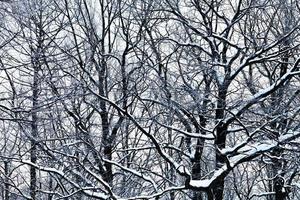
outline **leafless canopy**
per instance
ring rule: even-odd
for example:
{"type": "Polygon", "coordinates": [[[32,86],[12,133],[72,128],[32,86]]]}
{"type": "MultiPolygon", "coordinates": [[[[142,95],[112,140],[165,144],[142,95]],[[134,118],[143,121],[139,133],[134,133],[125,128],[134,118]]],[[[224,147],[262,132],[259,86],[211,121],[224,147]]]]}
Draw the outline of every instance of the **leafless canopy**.
{"type": "Polygon", "coordinates": [[[300,0],[114,0],[0,0],[0,198],[6,200],[110,199],[121,200],[147,199],[194,200],[253,200],[257,199],[274,200],[300,199],[300,150],[300,17],[300,0]]]}

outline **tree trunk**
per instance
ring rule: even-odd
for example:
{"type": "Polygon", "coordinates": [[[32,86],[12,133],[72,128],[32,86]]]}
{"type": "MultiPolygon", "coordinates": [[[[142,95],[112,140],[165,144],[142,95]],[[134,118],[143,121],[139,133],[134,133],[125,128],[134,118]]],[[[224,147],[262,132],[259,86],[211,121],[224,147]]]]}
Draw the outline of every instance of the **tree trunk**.
{"type": "MultiPolygon", "coordinates": [[[[217,108],[215,117],[218,124],[218,121],[223,119],[225,114],[226,100],[227,91],[227,87],[222,85],[219,90],[217,104],[217,108]]],[[[227,125],[223,123],[219,123],[217,126],[216,130],[216,134],[215,145],[218,149],[223,149],[225,148],[227,132],[227,125]]],[[[223,199],[224,185],[224,177],[220,177],[216,182],[213,189],[213,195],[215,200],[219,200],[223,199]]],[[[220,155],[216,149],[216,164],[215,168],[218,169],[222,167],[226,161],[223,155],[220,155]]]]}
{"type": "MultiPolygon", "coordinates": [[[[200,180],[201,176],[201,170],[202,172],[201,165],[201,160],[203,149],[204,141],[201,139],[197,139],[196,151],[194,157],[192,171],[192,178],[195,180],[200,180]]],[[[192,198],[194,200],[202,200],[202,197],[201,192],[195,191],[192,198]]]]}
{"type": "MultiPolygon", "coordinates": [[[[38,86],[38,68],[34,63],[33,82],[32,89],[33,93],[32,94],[32,112],[31,133],[31,142],[30,157],[31,163],[36,164],[37,160],[37,150],[36,139],[38,135],[37,117],[38,101],[38,95],[39,91],[38,86]]],[[[37,176],[36,168],[34,166],[30,166],[30,195],[33,200],[37,199],[36,198],[37,176]]]]}
{"type": "MultiPolygon", "coordinates": [[[[112,147],[113,147],[110,135],[109,124],[109,118],[106,106],[106,102],[101,99],[100,100],[100,104],[101,114],[100,114],[102,125],[102,139],[103,153],[105,158],[109,160],[113,159],[112,158],[112,147]]],[[[106,65],[104,58],[101,63],[102,63],[102,68],[99,72],[99,89],[99,95],[105,97],[106,95],[105,89],[106,85],[105,77],[106,65]]],[[[112,165],[109,163],[105,162],[104,164],[105,168],[105,174],[103,174],[103,178],[107,183],[111,184],[113,179],[112,170],[112,165]]]]}
{"type": "Polygon", "coordinates": [[[4,191],[5,193],[4,198],[5,200],[9,200],[9,196],[10,192],[9,189],[10,191],[9,186],[9,161],[4,161],[4,170],[5,176],[4,191]]]}

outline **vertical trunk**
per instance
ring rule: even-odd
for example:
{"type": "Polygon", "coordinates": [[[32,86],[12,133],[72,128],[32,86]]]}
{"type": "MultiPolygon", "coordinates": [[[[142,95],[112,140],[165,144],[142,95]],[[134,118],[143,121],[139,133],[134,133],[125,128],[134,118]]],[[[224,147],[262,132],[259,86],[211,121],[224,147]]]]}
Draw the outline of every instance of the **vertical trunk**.
{"type": "MultiPolygon", "coordinates": [[[[202,172],[201,161],[202,156],[203,152],[204,144],[204,140],[199,138],[198,137],[197,142],[195,149],[195,153],[192,162],[193,163],[192,170],[192,178],[195,180],[200,180],[202,175],[201,172],[202,172]]],[[[192,200],[202,200],[202,193],[204,192],[194,191],[193,193],[192,200]]],[[[204,118],[202,116],[201,119],[201,126],[204,127],[205,127],[206,123],[204,118]]],[[[198,127],[196,131],[197,132],[201,132],[202,134],[206,134],[202,131],[199,131],[198,127]]]]}
{"type": "MultiPolygon", "coordinates": [[[[76,126],[75,125],[76,140],[79,141],[81,140],[81,137],[79,128],[76,126]]],[[[80,145],[78,144],[76,149],[75,152],[75,156],[77,160],[80,160],[80,145]]],[[[82,198],[82,193],[80,192],[78,192],[77,196],[76,194],[76,199],[79,200],[83,199],[82,198]]],[[[80,181],[79,177],[76,177],[77,184],[78,183],[80,183],[81,179],[80,181]]],[[[78,124],[77,120],[76,122],[75,120],[75,124],[78,124]]],[[[78,171],[80,170],[78,167],[78,171]]],[[[88,142],[88,139],[87,140],[88,142]]]]}
{"type": "MultiPolygon", "coordinates": [[[[201,172],[202,172],[201,161],[205,140],[203,139],[198,138],[195,150],[194,158],[192,162],[193,163],[192,172],[192,178],[196,180],[200,180],[202,175],[201,172]]],[[[211,81],[205,77],[204,76],[205,84],[205,94],[203,102],[200,110],[199,112],[200,116],[200,123],[201,127],[205,128],[206,126],[206,122],[205,113],[201,113],[204,111],[201,111],[202,110],[207,110],[208,101],[210,90],[210,85],[211,81]]],[[[195,191],[192,197],[193,200],[202,200],[205,193],[203,192],[201,192],[195,191]]],[[[195,126],[196,130],[196,132],[199,132],[203,134],[206,134],[205,131],[199,129],[201,128],[197,126],[195,126]]]]}
{"type": "MultiPolygon", "coordinates": [[[[173,168],[171,168],[170,171],[170,177],[172,181],[174,180],[175,172],[173,168]]],[[[171,191],[170,194],[170,200],[176,200],[175,195],[176,194],[175,191],[171,191]]]]}
{"type": "MultiPolygon", "coordinates": [[[[273,180],[272,184],[272,188],[275,193],[274,200],[284,200],[288,197],[288,193],[284,188],[285,183],[283,178],[284,174],[282,170],[284,167],[284,161],[277,159],[279,158],[284,154],[283,149],[279,147],[276,147],[270,154],[274,157],[270,160],[272,161],[273,180]]],[[[274,111],[275,116],[279,114],[277,110],[278,110],[283,113],[287,113],[288,111],[280,109],[277,108],[280,107],[282,101],[284,101],[284,92],[283,88],[279,88],[278,91],[273,94],[272,95],[271,103],[271,107],[274,111]]],[[[274,121],[276,122],[270,124],[272,130],[274,130],[273,137],[275,137],[277,141],[278,139],[282,133],[286,128],[287,123],[285,117],[278,122],[274,121]]],[[[280,66],[280,77],[284,76],[286,73],[288,69],[289,52],[286,52],[282,57],[282,63],[280,66]]],[[[283,49],[287,48],[289,46],[289,42],[285,40],[283,49]]]]}
{"type": "MultiPolygon", "coordinates": [[[[33,79],[32,90],[32,112],[31,116],[32,120],[31,125],[31,144],[30,155],[30,159],[33,164],[36,164],[37,160],[37,150],[36,139],[38,135],[37,117],[38,101],[38,95],[39,91],[38,86],[38,67],[34,65],[33,79]]],[[[33,200],[37,199],[36,198],[37,179],[37,175],[36,168],[32,166],[30,166],[30,195],[33,200]]]]}
{"type": "MultiPolygon", "coordinates": [[[[43,21],[43,10],[38,10],[37,16],[32,16],[31,20],[36,26],[34,31],[33,29],[33,34],[36,35],[37,43],[36,47],[30,45],[31,51],[31,62],[33,69],[33,75],[32,92],[32,96],[31,125],[31,138],[30,159],[33,164],[37,164],[37,148],[38,126],[38,98],[40,90],[39,91],[40,83],[39,70],[41,70],[43,59],[45,54],[44,43],[44,33],[42,19],[43,21]]],[[[36,200],[37,191],[36,193],[37,187],[37,172],[36,167],[30,166],[30,195],[32,200],[36,200]]]]}
{"type": "MultiPolygon", "coordinates": [[[[102,139],[103,153],[105,158],[109,160],[113,159],[112,158],[112,143],[110,135],[109,126],[109,116],[107,111],[106,102],[101,99],[100,100],[100,104],[101,114],[100,114],[102,125],[102,139]]],[[[106,95],[107,97],[105,87],[106,89],[106,77],[105,79],[106,73],[106,62],[104,58],[103,58],[101,62],[101,70],[100,70],[98,75],[100,76],[98,78],[99,82],[99,86],[98,91],[99,89],[99,95],[105,97],[106,95]]],[[[104,164],[106,171],[105,169],[105,174],[103,174],[103,176],[104,180],[111,184],[113,179],[112,171],[112,167],[110,163],[105,162],[104,164]]],[[[102,51],[104,54],[104,45],[103,47],[102,51]]]]}
{"type": "MultiPolygon", "coordinates": [[[[123,145],[122,149],[125,150],[129,149],[129,123],[125,119],[124,131],[122,131],[124,135],[121,137],[124,137],[124,141],[123,139],[122,144],[123,145]]],[[[124,158],[122,162],[123,162],[122,165],[128,167],[126,168],[130,168],[131,163],[130,160],[131,160],[130,155],[131,154],[126,151],[124,151],[123,158],[124,158]]],[[[124,174],[122,177],[122,186],[120,190],[120,193],[124,191],[128,188],[127,183],[127,178],[124,174]]]]}
{"type": "MultiPolygon", "coordinates": [[[[215,142],[217,147],[220,149],[221,149],[225,148],[226,136],[227,127],[220,125],[217,129],[217,137],[215,142]]],[[[224,185],[224,177],[220,177],[216,183],[213,189],[214,197],[216,200],[223,199],[224,185]]],[[[223,156],[217,153],[216,154],[216,169],[218,169],[222,167],[222,166],[225,162],[225,160],[223,156]]]]}
{"type": "Polygon", "coordinates": [[[9,200],[10,189],[9,188],[9,161],[4,161],[4,169],[5,177],[4,190],[5,194],[4,195],[4,200],[9,200]]]}
{"type": "MultiPolygon", "coordinates": [[[[112,147],[110,134],[109,127],[109,118],[106,106],[106,102],[100,99],[100,103],[101,113],[100,115],[102,124],[102,139],[103,153],[105,158],[109,160],[113,159],[112,158],[112,147]]],[[[103,174],[103,178],[107,183],[111,184],[113,179],[112,171],[112,167],[110,163],[105,162],[104,164],[105,168],[105,174],[103,174]]],[[[99,75],[99,93],[101,96],[105,96],[105,89],[104,91],[105,83],[105,77],[104,79],[105,74],[105,70],[101,70],[100,74],[99,75]]]]}
{"type": "MultiPolygon", "coordinates": [[[[53,191],[53,180],[51,176],[49,174],[49,191],[53,191]]],[[[48,194],[48,200],[52,200],[53,196],[53,194],[48,194]]]]}
{"type": "MultiPolygon", "coordinates": [[[[280,174],[281,173],[278,173],[281,168],[282,170],[282,163],[280,162],[276,159],[276,160],[274,163],[273,161],[274,165],[273,167],[276,174],[276,176],[273,181],[273,189],[275,193],[275,197],[274,200],[285,200],[287,198],[288,194],[285,190],[284,187],[284,180],[280,174]]],[[[280,156],[282,154],[282,150],[278,148],[279,149],[275,148],[273,154],[276,155],[280,156]]]]}
{"type": "MultiPolygon", "coordinates": [[[[161,74],[159,74],[161,79],[163,83],[163,89],[166,95],[167,100],[168,104],[167,117],[166,122],[168,126],[172,126],[173,121],[172,118],[172,109],[170,109],[171,107],[171,97],[172,97],[171,93],[168,88],[168,87],[167,66],[164,66],[161,61],[160,55],[158,53],[156,54],[159,65],[160,71],[163,70],[163,75],[161,74]]],[[[170,170],[169,168],[168,173],[169,179],[173,182],[174,182],[175,172],[174,168],[170,166],[170,170]]],[[[171,144],[173,143],[173,133],[171,129],[168,129],[168,143],[171,144]]],[[[172,191],[170,193],[170,200],[175,200],[175,193],[176,192],[172,191]]],[[[173,157],[175,156],[170,148],[169,152],[168,152],[171,157],[173,157]]],[[[172,187],[173,186],[172,183],[168,186],[172,187]]],[[[156,48],[154,47],[153,48],[156,52],[156,48]]]]}
{"type": "MultiPolygon", "coordinates": [[[[174,181],[175,173],[174,168],[170,167],[169,172],[169,178],[172,182],[174,181]]],[[[168,138],[170,144],[172,141],[172,130],[169,129],[168,132],[168,138]]],[[[175,193],[176,192],[172,191],[170,193],[170,200],[175,200],[175,193]]],[[[167,118],[167,124],[170,125],[171,125],[172,121],[170,114],[169,114],[167,118]]],[[[174,157],[175,155],[174,156],[171,149],[169,152],[170,157],[171,156],[174,157]]],[[[174,185],[170,184],[170,188],[171,187],[174,185]]]]}
{"type": "MultiPolygon", "coordinates": [[[[217,121],[222,120],[224,117],[225,113],[226,101],[227,87],[222,85],[220,88],[218,93],[217,108],[215,117],[217,121]]],[[[216,132],[216,136],[215,145],[218,149],[222,149],[225,148],[226,139],[227,133],[227,125],[221,122],[217,122],[220,123],[217,125],[216,132]]],[[[224,181],[225,177],[220,177],[216,183],[213,189],[213,195],[215,200],[219,200],[223,199],[224,185],[224,181]]],[[[220,155],[216,150],[216,169],[218,169],[222,167],[226,160],[225,160],[224,156],[220,155]]]]}
{"type": "MultiPolygon", "coordinates": [[[[196,149],[193,162],[192,173],[192,178],[195,180],[200,180],[201,178],[201,170],[202,172],[201,165],[201,160],[203,149],[204,141],[201,139],[197,139],[196,149]]],[[[192,197],[192,200],[202,200],[202,192],[195,191],[192,197]]]]}
{"type": "MultiPolygon", "coordinates": [[[[105,158],[109,160],[113,159],[112,158],[112,149],[113,147],[110,134],[109,125],[109,117],[107,109],[106,102],[100,99],[100,108],[102,113],[100,115],[101,120],[102,124],[102,139],[103,153],[105,158]]],[[[99,94],[101,96],[107,97],[106,82],[107,64],[106,59],[103,57],[101,59],[100,68],[98,74],[99,88],[98,86],[99,94]]],[[[101,54],[104,55],[106,52],[105,45],[105,40],[107,36],[106,30],[110,28],[106,26],[105,10],[107,5],[106,5],[104,0],[100,0],[102,1],[99,1],[100,5],[102,32],[101,37],[102,35],[101,44],[101,54]]],[[[112,167],[113,166],[109,163],[105,162],[104,164],[105,168],[105,174],[103,175],[103,179],[108,183],[111,185],[113,180],[112,167]]]]}

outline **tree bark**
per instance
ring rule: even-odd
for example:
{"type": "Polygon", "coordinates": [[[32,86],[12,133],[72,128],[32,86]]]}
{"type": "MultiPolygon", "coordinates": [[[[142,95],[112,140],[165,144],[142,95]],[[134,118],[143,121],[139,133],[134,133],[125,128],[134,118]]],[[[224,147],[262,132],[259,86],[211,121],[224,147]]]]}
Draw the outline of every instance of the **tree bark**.
{"type": "MultiPolygon", "coordinates": [[[[224,118],[225,112],[226,103],[227,87],[223,85],[219,88],[218,96],[216,113],[215,117],[218,123],[218,120],[222,120],[224,118]]],[[[226,143],[227,129],[227,125],[221,122],[221,123],[217,124],[215,144],[218,149],[222,149],[225,148],[226,143]]],[[[220,177],[216,182],[213,189],[213,195],[215,200],[223,199],[224,185],[224,177],[220,177]]],[[[217,169],[221,168],[226,161],[226,157],[225,159],[224,156],[219,154],[218,150],[216,150],[216,164],[215,168],[217,169]]]]}
{"type": "Polygon", "coordinates": [[[5,200],[9,200],[10,189],[9,186],[9,161],[4,161],[4,169],[5,177],[4,190],[5,194],[4,197],[5,200]]]}
{"type": "MultiPolygon", "coordinates": [[[[37,160],[37,148],[36,139],[38,135],[38,129],[37,122],[38,116],[37,118],[38,100],[38,95],[39,91],[38,86],[38,67],[34,65],[32,92],[32,110],[31,135],[31,142],[30,157],[31,163],[36,164],[37,160]]],[[[33,200],[37,199],[36,198],[37,177],[37,175],[36,169],[34,166],[30,166],[30,195],[33,200]]]]}

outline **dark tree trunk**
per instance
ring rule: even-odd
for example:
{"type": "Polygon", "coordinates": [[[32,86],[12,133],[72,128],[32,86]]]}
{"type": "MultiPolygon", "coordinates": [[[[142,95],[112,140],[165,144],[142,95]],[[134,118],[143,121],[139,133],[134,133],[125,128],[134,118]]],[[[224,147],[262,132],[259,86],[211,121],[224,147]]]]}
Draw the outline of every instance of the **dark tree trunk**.
{"type": "MultiPolygon", "coordinates": [[[[201,139],[197,139],[197,144],[195,153],[193,161],[192,174],[192,178],[195,180],[200,180],[201,178],[201,170],[202,172],[201,165],[201,157],[202,157],[204,141],[201,139]]],[[[202,200],[202,192],[195,191],[192,198],[194,200],[202,200]]]]}
{"type": "MultiPolygon", "coordinates": [[[[50,174],[49,175],[49,191],[53,191],[54,187],[53,189],[53,180],[50,174]]],[[[49,194],[48,196],[48,200],[52,200],[53,198],[53,194],[49,194]]]]}
{"type": "MultiPolygon", "coordinates": [[[[102,125],[102,139],[103,153],[105,158],[109,160],[113,159],[112,158],[112,148],[113,148],[111,139],[110,135],[109,124],[109,116],[107,110],[106,103],[104,100],[100,99],[100,104],[101,114],[100,114],[102,125]]],[[[101,62],[101,71],[100,69],[98,76],[99,74],[99,95],[105,97],[106,95],[106,81],[105,77],[106,69],[106,62],[104,58],[103,58],[101,62]]],[[[105,162],[104,164],[105,168],[105,174],[103,174],[103,178],[107,183],[111,184],[113,179],[112,169],[112,165],[109,163],[105,162]]],[[[104,52],[104,49],[101,50],[104,52]]]]}
{"type": "MultiPolygon", "coordinates": [[[[227,87],[222,85],[219,89],[217,104],[217,108],[215,117],[217,121],[216,136],[215,142],[215,146],[219,149],[223,149],[225,148],[227,132],[227,125],[221,122],[219,123],[218,121],[223,119],[225,115],[226,99],[227,91],[227,87]]],[[[212,187],[213,195],[215,200],[219,200],[223,199],[224,187],[224,177],[220,177],[215,183],[213,189],[212,187]]],[[[217,150],[216,153],[216,169],[218,169],[222,167],[225,163],[226,162],[226,158],[222,155],[220,155],[217,150]]]]}
{"type": "Polygon", "coordinates": [[[4,196],[4,200],[9,200],[10,189],[9,188],[9,161],[4,161],[4,169],[5,177],[4,190],[5,194],[4,196]]]}
{"type": "MultiPolygon", "coordinates": [[[[38,129],[37,122],[38,116],[37,118],[38,100],[38,95],[39,91],[38,86],[38,66],[34,65],[36,64],[34,62],[33,82],[32,89],[33,93],[32,94],[32,116],[31,129],[32,133],[31,137],[31,142],[30,157],[31,163],[36,164],[37,160],[37,148],[36,139],[38,135],[38,129]]],[[[36,198],[37,177],[37,175],[36,169],[34,166],[30,166],[30,195],[33,200],[37,199],[36,198]]]]}

